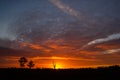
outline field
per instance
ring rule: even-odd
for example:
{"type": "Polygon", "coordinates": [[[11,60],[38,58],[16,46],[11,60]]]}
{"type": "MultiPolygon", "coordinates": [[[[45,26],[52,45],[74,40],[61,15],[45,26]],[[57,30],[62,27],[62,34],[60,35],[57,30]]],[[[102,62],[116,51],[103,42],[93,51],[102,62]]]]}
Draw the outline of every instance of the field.
{"type": "Polygon", "coordinates": [[[120,80],[120,67],[118,66],[110,66],[108,67],[104,67],[92,68],[88,68],[72,69],[29,69],[23,68],[25,69],[21,68],[1,68],[0,71],[0,80],[120,80]]]}

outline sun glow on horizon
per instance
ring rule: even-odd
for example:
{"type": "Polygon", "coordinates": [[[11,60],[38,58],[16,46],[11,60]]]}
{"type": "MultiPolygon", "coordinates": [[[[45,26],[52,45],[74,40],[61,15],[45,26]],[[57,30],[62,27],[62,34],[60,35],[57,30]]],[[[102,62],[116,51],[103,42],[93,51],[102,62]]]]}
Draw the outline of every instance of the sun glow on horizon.
{"type": "Polygon", "coordinates": [[[55,70],[56,69],[63,69],[64,68],[62,64],[58,63],[57,62],[55,70]]]}

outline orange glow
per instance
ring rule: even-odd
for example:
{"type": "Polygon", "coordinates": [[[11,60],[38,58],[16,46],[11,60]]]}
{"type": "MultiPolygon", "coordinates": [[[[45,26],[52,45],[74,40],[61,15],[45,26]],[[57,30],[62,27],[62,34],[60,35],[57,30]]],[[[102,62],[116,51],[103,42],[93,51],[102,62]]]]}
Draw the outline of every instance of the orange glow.
{"type": "MultiPolygon", "coordinates": [[[[95,59],[86,59],[82,58],[68,57],[60,57],[56,56],[48,57],[41,57],[37,56],[39,57],[27,57],[29,58],[25,57],[29,60],[30,60],[34,61],[35,65],[34,69],[35,68],[54,68],[53,63],[54,60],[56,67],[56,69],[67,68],[73,68],[83,66],[86,64],[88,64],[88,61],[93,62],[98,61],[95,59]],[[79,63],[80,66],[78,66],[79,63]]],[[[19,68],[19,63],[17,62],[20,57],[6,57],[5,56],[6,60],[12,61],[16,61],[15,62],[19,68]]]]}
{"type": "Polygon", "coordinates": [[[83,61],[81,60],[86,61],[98,61],[95,59],[88,59],[80,58],[68,57],[57,57],[54,56],[50,57],[33,57],[29,59],[38,60],[66,60],[79,61],[83,61]]]}
{"type": "Polygon", "coordinates": [[[21,46],[24,47],[29,47],[36,50],[44,49],[42,46],[35,44],[25,42],[23,43],[22,41],[21,46]]]}
{"type": "MultiPolygon", "coordinates": [[[[29,60],[33,60],[34,64],[35,62],[35,67],[33,68],[54,68],[53,63],[54,60],[56,66],[55,69],[61,69],[72,68],[76,68],[91,67],[95,67],[99,66],[112,65],[112,63],[108,64],[106,64],[101,61],[93,59],[81,59],[83,58],[79,59],[81,58],[76,58],[62,57],[58,57],[52,56],[54,57],[34,57],[28,58],[30,57],[26,58],[29,60]]],[[[10,67],[20,67],[18,61],[18,59],[21,57],[5,57],[6,60],[11,62],[15,62],[13,63],[9,63],[6,65],[1,65],[1,67],[7,66],[8,65],[10,67]]],[[[115,58],[119,59],[119,57],[115,57],[119,55],[115,55],[114,54],[115,58]]],[[[26,68],[28,67],[26,66],[25,66],[26,68]]],[[[109,58],[111,58],[110,56],[109,58]]]]}
{"type": "Polygon", "coordinates": [[[95,47],[100,48],[106,50],[119,48],[120,46],[119,44],[102,44],[98,45],[95,47]]]}
{"type": "Polygon", "coordinates": [[[62,64],[58,63],[56,63],[56,69],[60,69],[64,68],[62,64]]]}

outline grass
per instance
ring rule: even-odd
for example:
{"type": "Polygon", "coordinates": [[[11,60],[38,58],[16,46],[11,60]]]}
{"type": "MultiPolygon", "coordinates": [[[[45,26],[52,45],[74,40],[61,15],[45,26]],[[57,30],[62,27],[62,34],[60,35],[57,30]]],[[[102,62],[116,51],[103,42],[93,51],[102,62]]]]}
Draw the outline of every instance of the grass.
{"type": "Polygon", "coordinates": [[[46,69],[48,68],[44,69],[35,69],[19,68],[1,68],[0,71],[0,80],[120,80],[120,67],[116,65],[114,66],[104,67],[92,68],[88,68],[72,69],[46,69]]]}

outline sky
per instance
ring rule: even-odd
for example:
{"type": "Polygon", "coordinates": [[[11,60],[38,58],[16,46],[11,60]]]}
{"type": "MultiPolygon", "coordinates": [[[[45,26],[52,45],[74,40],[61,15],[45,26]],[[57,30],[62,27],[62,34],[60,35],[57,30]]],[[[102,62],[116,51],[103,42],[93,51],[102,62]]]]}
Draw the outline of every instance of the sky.
{"type": "Polygon", "coordinates": [[[120,8],[120,1],[118,0],[0,0],[0,67],[19,67],[18,59],[23,56],[30,60],[33,60],[36,65],[35,64],[36,69],[37,67],[44,68],[51,68],[54,60],[55,64],[59,68],[69,68],[90,67],[114,65],[119,65],[120,63],[120,8]]]}

